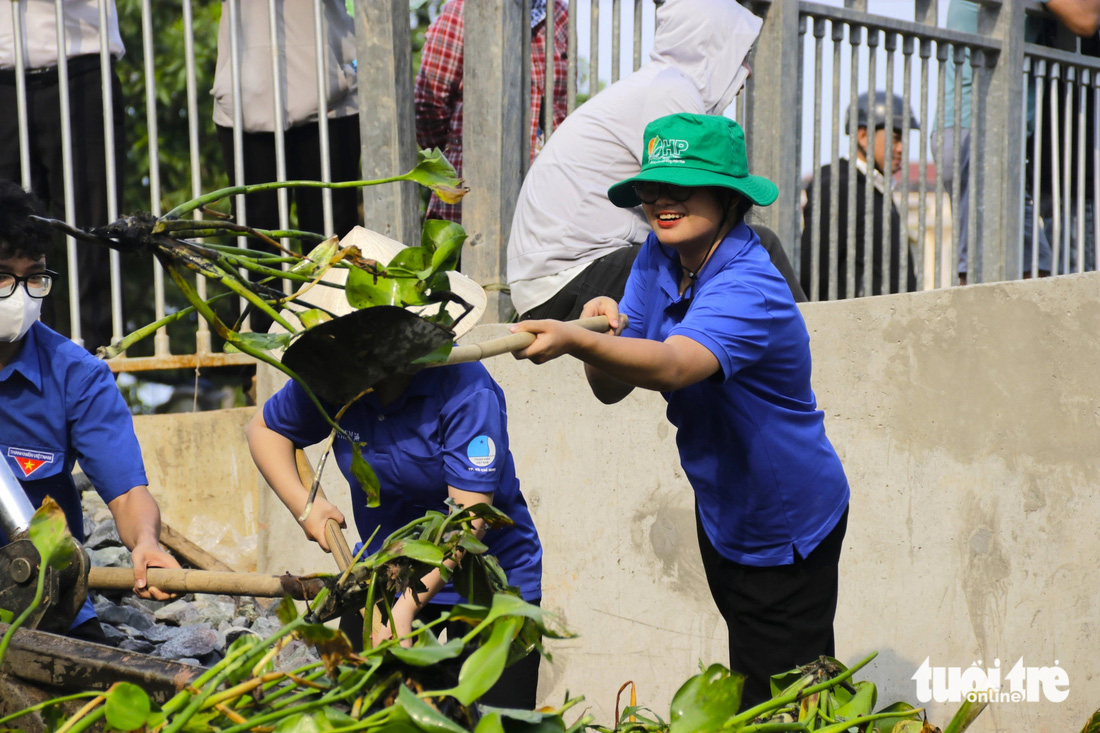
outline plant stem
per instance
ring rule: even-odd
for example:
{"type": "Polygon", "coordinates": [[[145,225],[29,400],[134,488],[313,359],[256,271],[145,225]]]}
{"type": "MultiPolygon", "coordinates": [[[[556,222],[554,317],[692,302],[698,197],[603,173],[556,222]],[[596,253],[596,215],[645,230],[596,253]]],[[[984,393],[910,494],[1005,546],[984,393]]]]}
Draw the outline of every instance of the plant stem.
{"type": "Polygon", "coordinates": [[[31,603],[11,624],[0,642],[0,666],[2,666],[9,644],[15,632],[30,616],[38,607],[41,603],[44,592],[44,585],[45,575],[48,569],[47,563],[41,561],[36,587],[36,591],[31,603]]]}
{"type": "Polygon", "coordinates": [[[831,688],[848,679],[877,656],[877,651],[835,677],[817,684],[802,689],[798,689],[779,696],[740,713],[726,722],[726,728],[738,723],[747,723],[764,713],[784,706],[790,703],[820,691],[831,688]]]}
{"type": "Polygon", "coordinates": [[[3,724],[34,712],[56,705],[75,700],[100,696],[100,692],[84,692],[51,699],[32,706],[13,714],[0,718],[0,724],[3,724]]]}
{"type": "Polygon", "coordinates": [[[276,182],[228,187],[217,190],[187,202],[173,209],[161,217],[162,221],[177,219],[195,210],[229,197],[244,194],[295,187],[340,189],[345,188],[357,188],[386,183],[407,180],[407,174],[379,179],[341,182],[303,181],[294,181],[276,182]]]}

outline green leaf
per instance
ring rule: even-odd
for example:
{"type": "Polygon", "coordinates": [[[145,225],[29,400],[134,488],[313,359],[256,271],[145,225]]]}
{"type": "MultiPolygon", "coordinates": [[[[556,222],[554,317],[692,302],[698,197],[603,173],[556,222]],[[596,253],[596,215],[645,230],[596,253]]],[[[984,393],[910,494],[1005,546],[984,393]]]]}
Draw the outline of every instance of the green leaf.
{"type": "Polygon", "coordinates": [[[274,733],[322,733],[323,729],[313,715],[305,713],[298,713],[282,719],[274,729],[274,733]]]}
{"type": "Polygon", "coordinates": [[[14,618],[14,614],[9,610],[0,608],[0,623],[6,623],[10,624],[14,618]]]}
{"type": "MultiPolygon", "coordinates": [[[[874,728],[885,733],[889,733],[893,731],[897,725],[905,721],[920,721],[919,713],[909,712],[915,710],[914,706],[904,702],[896,702],[877,712],[880,713],[897,713],[895,717],[882,719],[874,723],[874,728]]],[[[917,730],[920,731],[919,724],[917,730]]]]}
{"type": "Polygon", "coordinates": [[[467,238],[467,234],[462,226],[454,222],[443,220],[426,220],[422,229],[421,248],[431,253],[430,265],[427,274],[434,274],[438,272],[456,269],[462,246],[467,238]]]}
{"type": "Polygon", "coordinates": [[[464,534],[461,538],[459,542],[460,547],[470,553],[479,554],[485,553],[489,548],[473,534],[464,534]]]}
{"type": "Polygon", "coordinates": [[[395,646],[390,649],[390,654],[405,664],[418,667],[426,667],[450,659],[458,658],[465,648],[461,638],[447,640],[446,644],[418,644],[410,648],[395,646]]]}
{"type": "MultiPolygon", "coordinates": [[[[287,348],[294,335],[289,333],[265,333],[243,332],[237,334],[240,339],[246,345],[262,351],[269,351],[287,348]]],[[[240,349],[230,342],[225,342],[225,352],[240,353],[240,349]]]]}
{"type": "Polygon", "coordinates": [[[858,716],[872,715],[877,698],[877,691],[873,683],[865,681],[854,682],[857,692],[851,699],[836,710],[834,717],[839,719],[850,720],[858,716]]]}
{"type": "Polygon", "coordinates": [[[324,311],[319,309],[310,309],[296,314],[303,327],[308,329],[333,319],[332,317],[324,311]]]}
{"type": "Polygon", "coordinates": [[[439,693],[453,696],[465,705],[471,704],[491,689],[498,680],[504,669],[512,639],[522,626],[522,618],[509,618],[495,624],[490,636],[463,664],[459,673],[458,685],[453,688],[439,693]]]}
{"type": "Polygon", "coordinates": [[[427,364],[442,363],[446,362],[454,346],[453,342],[448,342],[443,344],[433,351],[428,354],[413,360],[411,364],[427,364]]]}
{"type": "Polygon", "coordinates": [[[126,682],[120,682],[111,688],[105,695],[105,710],[107,723],[120,731],[132,731],[142,727],[146,724],[151,710],[151,704],[148,696],[143,689],[132,683],[126,682]]]}
{"type": "Polygon", "coordinates": [[[501,715],[495,712],[485,714],[483,709],[483,716],[478,723],[474,733],[506,733],[502,724],[501,715]]]}
{"type": "Polygon", "coordinates": [[[75,549],[75,543],[71,538],[63,511],[51,497],[47,496],[40,507],[34,512],[29,529],[29,538],[39,553],[43,563],[57,569],[66,567],[75,549]]]}
{"type": "Polygon", "coordinates": [[[363,457],[361,449],[362,443],[352,442],[352,455],[351,472],[366,496],[366,503],[369,508],[377,508],[380,504],[380,482],[374,470],[363,457]]]}
{"type": "Polygon", "coordinates": [[[397,277],[387,274],[374,275],[360,268],[351,268],[345,287],[345,291],[348,302],[353,308],[360,309],[380,305],[394,305],[398,306],[421,305],[428,303],[424,296],[427,286],[420,279],[413,277],[397,277]]]}
{"type": "Polygon", "coordinates": [[[675,694],[671,706],[669,733],[693,733],[697,731],[721,729],[726,721],[735,716],[739,708],[745,679],[743,675],[730,671],[721,665],[715,664],[688,680],[675,694]]]}
{"type": "Polygon", "coordinates": [[[451,163],[445,158],[441,150],[437,148],[429,150],[422,149],[418,151],[418,163],[405,177],[426,187],[433,188],[440,186],[455,187],[460,186],[462,182],[451,163]]]}
{"type": "Polygon", "coordinates": [[[557,712],[544,712],[515,709],[508,709],[482,705],[481,708],[483,715],[499,716],[503,724],[502,729],[508,733],[562,733],[566,730],[561,715],[557,712]]]}
{"type": "Polygon", "coordinates": [[[430,252],[422,247],[406,247],[398,252],[387,266],[387,270],[391,271],[395,268],[399,268],[404,270],[411,274],[416,274],[418,279],[424,279],[419,273],[425,270],[431,261],[430,252]]]}
{"type": "Polygon", "coordinates": [[[975,702],[968,699],[963,701],[960,707],[949,723],[944,729],[944,733],[961,733],[966,730],[987,706],[989,702],[975,702]]]}
{"type": "Polygon", "coordinates": [[[321,658],[329,678],[334,680],[337,676],[339,664],[349,658],[354,652],[351,642],[343,632],[338,629],[330,628],[322,624],[306,624],[300,628],[298,632],[305,641],[314,647],[321,658]]]}
{"type": "Polygon", "coordinates": [[[285,625],[289,624],[295,621],[299,618],[299,613],[297,607],[292,599],[288,596],[284,596],[281,600],[277,611],[277,615],[280,621],[285,625]]]}
{"type": "Polygon", "coordinates": [[[339,251],[339,244],[336,236],[331,236],[313,248],[305,258],[290,268],[290,272],[312,276],[323,267],[329,264],[339,251]]]}
{"type": "Polygon", "coordinates": [[[398,687],[398,696],[395,705],[402,708],[419,729],[431,733],[468,733],[467,729],[463,728],[413,693],[404,684],[398,687]]]}

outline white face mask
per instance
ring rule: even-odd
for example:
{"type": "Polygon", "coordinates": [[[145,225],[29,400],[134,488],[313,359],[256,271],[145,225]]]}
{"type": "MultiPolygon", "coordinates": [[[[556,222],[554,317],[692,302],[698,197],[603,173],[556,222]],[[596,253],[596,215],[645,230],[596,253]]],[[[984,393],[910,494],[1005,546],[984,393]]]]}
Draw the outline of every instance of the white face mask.
{"type": "Polygon", "coordinates": [[[22,339],[34,322],[39,319],[42,303],[41,299],[31,298],[27,295],[23,283],[18,283],[14,293],[7,298],[0,299],[0,342],[10,343],[22,339]]]}

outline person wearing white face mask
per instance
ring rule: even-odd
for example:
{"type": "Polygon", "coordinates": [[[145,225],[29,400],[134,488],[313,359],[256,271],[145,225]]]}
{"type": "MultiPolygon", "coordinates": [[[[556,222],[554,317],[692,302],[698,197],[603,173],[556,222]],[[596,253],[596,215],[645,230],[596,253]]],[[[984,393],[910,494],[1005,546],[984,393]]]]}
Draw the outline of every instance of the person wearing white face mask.
{"type": "MultiPolygon", "coordinates": [[[[71,534],[79,541],[84,541],[80,496],[70,472],[77,461],[113,514],[121,540],[131,551],[135,574],[135,592],[145,598],[164,600],[171,596],[146,584],[146,567],[180,567],[173,557],[159,546],[160,516],[158,505],[148,489],[142,458],[130,415],[107,365],[37,320],[43,300],[51,291],[55,275],[45,265],[52,232],[45,224],[29,217],[45,215],[40,202],[13,182],[0,182],[0,460],[6,461],[35,507],[50,495],[64,510],[71,534]]],[[[69,632],[73,636],[99,641],[106,641],[90,602],[86,601],[69,632]]],[[[0,544],[9,541],[0,532],[0,544]]]]}

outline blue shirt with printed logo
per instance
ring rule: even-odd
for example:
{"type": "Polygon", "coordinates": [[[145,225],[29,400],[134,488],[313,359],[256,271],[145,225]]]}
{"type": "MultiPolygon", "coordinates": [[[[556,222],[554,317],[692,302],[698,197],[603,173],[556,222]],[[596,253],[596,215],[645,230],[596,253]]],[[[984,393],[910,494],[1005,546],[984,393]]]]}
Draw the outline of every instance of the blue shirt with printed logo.
{"type": "MultiPolygon", "coordinates": [[[[107,365],[40,322],[34,323],[23,339],[22,346],[9,364],[0,369],[0,451],[36,508],[48,494],[63,508],[72,535],[79,541],[85,540],[80,497],[71,474],[76,461],[104,500],[108,503],[134,487],[148,484],[131,416],[107,365]]],[[[73,626],[95,617],[90,601],[85,603],[73,626]]]]}
{"type": "MultiPolygon", "coordinates": [[[[356,440],[364,443],[362,454],[377,474],[381,488],[380,507],[368,509],[366,498],[350,469],[352,448],[342,436],[333,445],[338,466],[351,486],[354,521],[361,537],[367,538],[379,528],[366,552],[377,552],[387,535],[432,510],[447,512],[448,485],[464,491],[493,494],[493,504],[513,520],[515,526],[488,530],[483,541],[498,560],[511,585],[518,587],[526,600],[541,598],[541,545],[517,478],[508,440],[504,393],[479,362],[426,369],[414,374],[404,394],[383,408],[373,393],[352,404],[339,423],[356,440]]],[[[331,430],[300,386],[291,381],[264,404],[264,423],[299,448],[321,442],[331,430]]],[[[449,584],[431,602],[452,605],[460,600],[449,584]]],[[[337,410],[326,404],[332,415],[337,410]]]]}
{"type": "Polygon", "coordinates": [[[650,234],[634,263],[619,310],[630,318],[623,336],[663,341],[672,335],[685,336],[704,346],[717,358],[721,369],[709,379],[666,394],[668,419],[678,428],[677,443],[683,467],[695,492],[701,523],[709,539],[723,557],[746,566],[791,565],[795,551],[805,558],[834,527],[847,507],[850,491],[840,460],[825,434],[823,417],[810,386],[811,366],[808,331],[789,289],[751,228],[741,222],[721,242],[682,297],[677,289],[681,274],[678,255],[650,234]]]}

